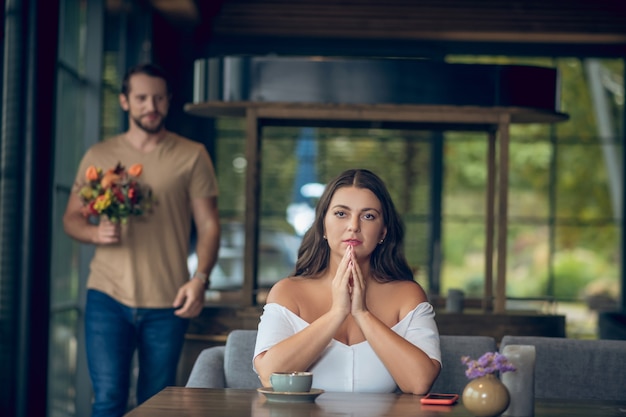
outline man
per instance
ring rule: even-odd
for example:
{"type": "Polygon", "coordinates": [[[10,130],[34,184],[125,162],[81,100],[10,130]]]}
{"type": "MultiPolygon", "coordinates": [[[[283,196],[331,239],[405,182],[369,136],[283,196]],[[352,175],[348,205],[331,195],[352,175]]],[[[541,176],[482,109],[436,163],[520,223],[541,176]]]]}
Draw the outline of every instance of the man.
{"type": "Polygon", "coordinates": [[[87,359],[94,390],[92,417],[122,416],[127,410],[131,361],[136,349],[138,354],[137,404],[143,402],[166,386],[175,384],[176,370],[189,319],[197,316],[203,308],[205,291],[210,273],[217,260],[220,232],[217,202],[218,187],[212,162],[204,146],[168,131],[164,126],[170,100],[169,84],[163,71],[155,65],[145,64],[130,69],[126,74],[119,99],[121,107],[128,112],[129,127],[126,132],[92,146],[83,157],[76,177],[77,189],[84,181],[86,171],[91,165],[106,171],[119,163],[126,168],[139,163],[142,167],[139,181],[152,189],[156,202],[152,211],[130,218],[127,223],[113,222],[103,217],[95,225],[83,215],[84,205],[78,192],[72,192],[63,219],[66,234],[79,241],[97,245],[90,267],[85,318],[87,359]],[[190,280],[187,259],[192,218],[196,226],[198,267],[190,280]]]}

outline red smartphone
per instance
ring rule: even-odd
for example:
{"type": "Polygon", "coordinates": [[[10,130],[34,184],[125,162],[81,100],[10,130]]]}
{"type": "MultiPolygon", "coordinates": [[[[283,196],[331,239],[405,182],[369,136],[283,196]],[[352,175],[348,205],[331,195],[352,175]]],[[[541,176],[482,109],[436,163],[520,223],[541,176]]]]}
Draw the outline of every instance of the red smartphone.
{"type": "Polygon", "coordinates": [[[458,399],[458,394],[448,394],[434,393],[430,393],[420,399],[421,404],[440,405],[451,405],[455,403],[458,399]]]}

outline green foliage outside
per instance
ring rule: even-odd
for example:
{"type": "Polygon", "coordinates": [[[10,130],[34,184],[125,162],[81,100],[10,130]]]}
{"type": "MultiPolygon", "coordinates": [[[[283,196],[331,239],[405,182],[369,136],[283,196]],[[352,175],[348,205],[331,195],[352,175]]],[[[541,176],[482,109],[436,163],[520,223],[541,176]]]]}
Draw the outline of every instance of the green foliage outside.
{"type": "MultiPolygon", "coordinates": [[[[561,111],[569,114],[571,120],[554,125],[514,125],[511,131],[509,194],[509,238],[507,268],[507,294],[516,297],[552,296],[562,300],[581,299],[601,293],[616,299],[619,293],[619,227],[613,207],[613,197],[610,192],[607,165],[602,152],[588,85],[585,76],[583,63],[576,59],[536,59],[518,60],[488,57],[477,60],[484,63],[507,63],[555,66],[559,69],[562,89],[561,111]]],[[[442,288],[462,288],[471,295],[480,296],[483,290],[484,249],[484,201],[486,144],[480,137],[472,138],[461,133],[449,133],[445,160],[456,162],[446,164],[445,200],[444,210],[453,220],[445,224],[445,258],[442,288]]],[[[615,141],[614,154],[621,155],[622,122],[619,116],[615,121],[615,141]]],[[[623,60],[602,61],[618,80],[623,71],[623,60]]],[[[612,97],[616,115],[623,115],[623,95],[612,97]]],[[[476,57],[460,58],[454,62],[477,62],[476,57]]]]}

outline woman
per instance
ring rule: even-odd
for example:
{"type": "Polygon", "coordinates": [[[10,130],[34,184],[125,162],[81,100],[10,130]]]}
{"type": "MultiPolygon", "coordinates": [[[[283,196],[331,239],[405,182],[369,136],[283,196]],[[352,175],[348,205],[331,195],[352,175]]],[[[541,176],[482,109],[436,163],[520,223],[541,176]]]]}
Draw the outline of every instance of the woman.
{"type": "Polygon", "coordinates": [[[268,387],[271,372],[308,370],[314,373],[313,387],[328,391],[393,392],[398,388],[405,393],[422,394],[428,392],[441,367],[438,331],[434,319],[434,312],[422,288],[415,281],[403,253],[404,228],[389,193],[381,179],[369,170],[358,169],[345,171],[328,184],[317,205],[315,221],[304,237],[299,252],[294,276],[279,281],[270,290],[259,325],[253,365],[263,385],[268,387]]]}

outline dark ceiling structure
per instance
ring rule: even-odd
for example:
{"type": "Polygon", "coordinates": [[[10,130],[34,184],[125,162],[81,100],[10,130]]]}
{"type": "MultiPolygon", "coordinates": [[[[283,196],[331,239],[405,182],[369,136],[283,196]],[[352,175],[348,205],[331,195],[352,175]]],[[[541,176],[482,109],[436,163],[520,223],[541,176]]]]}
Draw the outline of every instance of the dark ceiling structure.
{"type": "Polygon", "coordinates": [[[584,55],[619,56],[626,54],[626,3],[621,0],[520,0],[516,1],[480,0],[328,0],[148,0],[149,4],[174,25],[185,31],[192,32],[198,43],[219,45],[206,51],[210,54],[282,52],[281,45],[299,44],[304,52],[312,43],[331,42],[353,48],[356,56],[363,48],[360,44],[366,42],[374,54],[378,47],[383,51],[418,55],[422,49],[426,55],[467,52],[480,53],[487,45],[491,51],[512,51],[524,54],[530,50],[548,53],[573,51],[584,55]]]}

